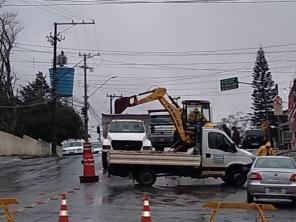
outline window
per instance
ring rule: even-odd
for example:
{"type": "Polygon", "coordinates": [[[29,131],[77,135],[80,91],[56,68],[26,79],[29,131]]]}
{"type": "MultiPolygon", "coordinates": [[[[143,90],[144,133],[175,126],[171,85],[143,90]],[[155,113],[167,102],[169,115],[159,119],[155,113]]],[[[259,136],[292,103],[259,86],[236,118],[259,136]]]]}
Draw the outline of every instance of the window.
{"type": "Polygon", "coordinates": [[[114,133],[145,133],[145,131],[144,126],[142,122],[135,122],[120,121],[116,122],[112,122],[110,127],[109,132],[114,133]]]}
{"type": "Polygon", "coordinates": [[[63,148],[71,147],[71,144],[69,143],[65,143],[67,144],[63,144],[63,148]]]}
{"type": "Polygon", "coordinates": [[[215,132],[210,132],[208,135],[208,140],[209,148],[212,149],[217,149],[225,152],[229,152],[233,151],[234,147],[233,149],[234,146],[223,134],[215,132]]]}
{"type": "Polygon", "coordinates": [[[259,158],[256,163],[255,166],[255,168],[276,168],[291,169],[295,169],[295,165],[292,159],[286,158],[259,158]]]}
{"type": "Polygon", "coordinates": [[[151,115],[150,118],[150,124],[153,125],[172,125],[174,124],[172,119],[170,115],[151,115]]]}
{"type": "Polygon", "coordinates": [[[82,146],[82,142],[71,142],[71,145],[72,147],[77,146],[82,146]]]}

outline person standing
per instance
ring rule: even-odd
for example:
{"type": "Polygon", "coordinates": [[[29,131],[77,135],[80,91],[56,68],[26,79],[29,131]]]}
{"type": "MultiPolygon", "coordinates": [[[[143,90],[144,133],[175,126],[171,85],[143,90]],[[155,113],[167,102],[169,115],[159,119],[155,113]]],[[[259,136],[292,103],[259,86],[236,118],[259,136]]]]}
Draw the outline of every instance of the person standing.
{"type": "Polygon", "coordinates": [[[233,126],[232,128],[233,134],[232,132],[232,137],[231,137],[233,141],[236,145],[237,146],[239,146],[240,142],[240,134],[236,126],[233,126]]]}
{"type": "Polygon", "coordinates": [[[269,141],[264,145],[263,145],[258,149],[256,154],[258,155],[256,156],[273,156],[274,154],[274,152],[271,146],[271,143],[269,141]]]}
{"type": "Polygon", "coordinates": [[[223,124],[222,126],[222,130],[230,137],[231,137],[231,130],[225,125],[227,124],[223,124]]]}

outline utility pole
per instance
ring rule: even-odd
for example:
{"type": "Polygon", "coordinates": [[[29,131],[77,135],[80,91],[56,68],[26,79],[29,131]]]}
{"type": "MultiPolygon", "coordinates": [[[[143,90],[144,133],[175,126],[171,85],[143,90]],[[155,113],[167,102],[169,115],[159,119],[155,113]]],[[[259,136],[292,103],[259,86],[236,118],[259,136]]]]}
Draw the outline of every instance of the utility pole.
{"type": "Polygon", "coordinates": [[[113,94],[114,95],[110,94],[111,95],[107,94],[107,98],[108,96],[110,100],[109,99],[110,103],[110,114],[114,113],[113,112],[113,99],[115,98],[119,98],[123,96],[121,94],[121,96],[113,94]]]}
{"type": "Polygon", "coordinates": [[[91,56],[90,52],[87,56],[87,54],[79,54],[79,56],[83,56],[84,64],[85,65],[79,67],[84,69],[84,107],[81,109],[83,109],[84,121],[84,136],[85,142],[88,142],[88,108],[89,108],[87,91],[87,69],[92,69],[92,68],[87,66],[87,58],[91,58],[99,55],[99,53],[91,56]]]}
{"type": "Polygon", "coordinates": [[[53,47],[53,62],[52,83],[52,155],[55,156],[57,155],[56,144],[57,146],[57,130],[56,126],[57,118],[57,92],[56,94],[57,82],[58,80],[56,76],[57,70],[57,63],[56,59],[57,55],[57,42],[65,39],[58,33],[58,25],[73,25],[71,26],[78,25],[95,24],[94,20],[91,22],[83,22],[85,21],[79,22],[75,22],[73,21],[69,23],[59,23],[55,22],[54,25],[54,31],[53,36],[51,32],[49,37],[47,35],[47,39],[53,47]]]}

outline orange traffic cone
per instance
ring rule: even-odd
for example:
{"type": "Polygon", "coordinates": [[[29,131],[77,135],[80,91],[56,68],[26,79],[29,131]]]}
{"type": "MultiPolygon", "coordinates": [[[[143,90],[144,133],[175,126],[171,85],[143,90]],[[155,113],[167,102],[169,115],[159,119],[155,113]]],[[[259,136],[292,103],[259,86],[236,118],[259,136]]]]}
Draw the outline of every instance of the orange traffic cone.
{"type": "Polygon", "coordinates": [[[150,213],[150,209],[148,197],[146,194],[144,197],[144,204],[142,213],[141,222],[152,222],[151,216],[150,213]]]}
{"type": "Polygon", "coordinates": [[[86,141],[83,145],[83,161],[82,161],[84,169],[83,172],[83,176],[80,176],[80,182],[84,183],[97,182],[98,182],[99,177],[95,175],[95,171],[94,160],[91,147],[91,143],[87,142],[86,141]]]}
{"type": "Polygon", "coordinates": [[[62,197],[61,202],[60,211],[59,218],[58,222],[69,222],[68,218],[67,203],[66,198],[66,194],[61,194],[62,197]]]}

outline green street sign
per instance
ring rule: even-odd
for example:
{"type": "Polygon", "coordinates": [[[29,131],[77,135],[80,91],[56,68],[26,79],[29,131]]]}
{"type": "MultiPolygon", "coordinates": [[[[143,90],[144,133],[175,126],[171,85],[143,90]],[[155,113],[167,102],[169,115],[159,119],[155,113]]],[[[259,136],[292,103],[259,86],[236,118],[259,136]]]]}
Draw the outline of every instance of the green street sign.
{"type": "Polygon", "coordinates": [[[233,78],[224,79],[220,80],[220,83],[221,91],[229,90],[233,89],[237,89],[238,87],[238,77],[231,77],[233,78]]]}

